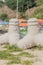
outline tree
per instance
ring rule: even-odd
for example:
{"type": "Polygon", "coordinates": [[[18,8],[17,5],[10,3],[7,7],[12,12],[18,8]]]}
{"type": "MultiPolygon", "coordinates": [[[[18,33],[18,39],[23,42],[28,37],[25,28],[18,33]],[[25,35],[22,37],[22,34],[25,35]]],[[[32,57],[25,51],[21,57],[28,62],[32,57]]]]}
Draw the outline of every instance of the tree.
{"type": "Polygon", "coordinates": [[[29,0],[29,8],[31,8],[35,6],[36,5],[35,0],[29,0]]]}
{"type": "MultiPolygon", "coordinates": [[[[28,8],[30,8],[34,6],[35,4],[35,0],[18,0],[18,4],[20,5],[18,5],[20,13],[21,12],[23,12],[27,10],[27,5],[28,3],[28,8]]],[[[9,7],[14,10],[15,10],[17,6],[16,3],[17,5],[17,0],[5,0],[5,1],[8,6],[9,7]]]]}
{"type": "Polygon", "coordinates": [[[2,1],[0,1],[0,6],[1,8],[4,4],[4,2],[2,1]]]}
{"type": "Polygon", "coordinates": [[[17,1],[15,0],[5,0],[6,5],[9,5],[7,6],[14,10],[15,9],[17,5],[16,4],[17,1]]]}

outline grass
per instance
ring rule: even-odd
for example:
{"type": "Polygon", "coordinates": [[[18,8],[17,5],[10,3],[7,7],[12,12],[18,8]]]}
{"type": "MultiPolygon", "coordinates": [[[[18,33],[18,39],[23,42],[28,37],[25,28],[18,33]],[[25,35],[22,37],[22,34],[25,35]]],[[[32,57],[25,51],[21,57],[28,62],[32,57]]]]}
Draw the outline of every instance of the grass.
{"type": "Polygon", "coordinates": [[[11,54],[6,51],[0,51],[0,59],[7,60],[15,60],[19,58],[19,57],[11,54]]]}
{"type": "Polygon", "coordinates": [[[22,53],[18,54],[18,56],[30,57],[31,57],[31,58],[35,56],[30,53],[26,52],[20,52],[22,53]]]}
{"type": "Polygon", "coordinates": [[[34,51],[35,50],[43,50],[43,46],[39,46],[41,45],[37,46],[31,49],[34,51]]]}
{"type": "Polygon", "coordinates": [[[43,50],[43,46],[40,46],[40,45],[36,48],[39,50],[43,50]]]}
{"type": "Polygon", "coordinates": [[[7,65],[18,64],[22,63],[20,61],[20,59],[16,58],[15,60],[11,60],[11,61],[7,63],[7,65]]]}
{"type": "Polygon", "coordinates": [[[11,61],[7,63],[7,65],[16,64],[20,64],[21,62],[19,58],[14,59],[16,60],[11,60],[11,61]]]}
{"type": "Polygon", "coordinates": [[[16,64],[20,64],[21,62],[20,58],[21,56],[28,57],[32,57],[30,58],[35,57],[30,53],[26,52],[22,52],[24,51],[20,49],[16,46],[11,46],[8,44],[3,47],[8,49],[4,51],[0,51],[0,59],[5,60],[10,60],[7,64],[7,65],[16,64]],[[21,53],[16,55],[10,54],[12,52],[21,52],[21,53]]]}
{"type": "Polygon", "coordinates": [[[16,46],[12,45],[14,46],[10,46],[8,43],[7,46],[6,44],[4,48],[7,48],[7,51],[12,52],[21,52],[22,50],[15,45],[16,46]]]}
{"type": "Polygon", "coordinates": [[[25,60],[27,61],[22,62],[23,65],[32,65],[33,61],[25,60]]]}
{"type": "Polygon", "coordinates": [[[17,56],[13,55],[6,51],[0,51],[0,60],[9,60],[11,62],[6,63],[9,65],[15,63],[15,64],[19,64],[20,62],[20,58],[17,56]]]}
{"type": "Polygon", "coordinates": [[[32,65],[33,61],[28,61],[30,60],[23,61],[19,63],[18,59],[17,61],[15,61],[14,60],[9,62],[8,61],[7,65],[17,64],[28,65],[32,65]]]}
{"type": "MultiPolygon", "coordinates": [[[[7,65],[16,64],[21,64],[20,56],[29,57],[34,57],[31,53],[25,52],[21,52],[20,54],[16,55],[11,54],[7,51],[0,51],[0,60],[9,60],[9,63],[8,61],[7,65]]],[[[31,65],[32,62],[30,61],[24,61],[23,64],[28,65],[28,64],[31,65]]]]}
{"type": "Polygon", "coordinates": [[[5,51],[0,51],[0,59],[9,59],[13,56],[12,55],[5,51]]]}
{"type": "MultiPolygon", "coordinates": [[[[32,53],[26,52],[20,49],[16,46],[11,46],[8,44],[3,47],[8,49],[4,51],[0,51],[0,60],[8,60],[10,61],[6,64],[8,65],[17,64],[28,65],[32,65],[33,61],[31,60],[22,61],[21,58],[21,57],[34,58],[35,57],[32,53]],[[15,55],[11,54],[12,52],[16,52],[14,53],[19,52],[21,52],[19,54],[15,55]]],[[[38,47],[35,47],[30,50],[43,50],[43,47],[39,45],[38,47]]]]}

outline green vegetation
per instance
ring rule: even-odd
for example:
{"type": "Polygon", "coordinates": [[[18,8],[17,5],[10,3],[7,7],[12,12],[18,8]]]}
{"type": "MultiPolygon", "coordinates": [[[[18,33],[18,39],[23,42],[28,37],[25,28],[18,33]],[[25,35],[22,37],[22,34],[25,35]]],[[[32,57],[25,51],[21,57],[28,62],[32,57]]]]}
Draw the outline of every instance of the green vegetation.
{"type": "MultiPolygon", "coordinates": [[[[34,55],[34,54],[27,52],[23,51],[20,49],[19,49],[15,46],[6,45],[3,47],[8,49],[4,51],[0,51],[0,60],[8,60],[8,61],[7,65],[17,64],[28,65],[32,65],[34,62],[32,60],[28,60],[24,61],[26,60],[22,61],[21,58],[21,57],[32,58],[36,57],[34,55]],[[12,54],[12,52],[17,53],[15,52],[19,52],[21,53],[14,55],[16,54],[12,54]]],[[[39,45],[40,46],[32,49],[33,51],[37,49],[39,50],[43,50],[43,47],[39,45]]]]}
{"type": "Polygon", "coordinates": [[[37,8],[36,8],[34,12],[31,16],[32,17],[34,17],[38,18],[43,19],[43,7],[39,7],[37,8]]]}
{"type": "Polygon", "coordinates": [[[16,57],[8,52],[6,51],[0,51],[0,59],[4,59],[8,60],[6,59],[11,60],[16,58],[16,57]]]}
{"type": "Polygon", "coordinates": [[[15,63],[13,64],[19,64],[20,62],[20,58],[17,56],[13,55],[6,51],[0,51],[0,60],[9,60],[8,65],[15,63]]]}
{"type": "Polygon", "coordinates": [[[1,0],[0,2],[0,6],[1,8],[4,4],[1,0]]]}
{"type": "MultiPolygon", "coordinates": [[[[23,64],[21,63],[25,64],[29,64],[29,65],[33,62],[27,60],[26,62],[24,61],[25,62],[21,62],[21,55],[22,57],[26,57],[30,58],[34,57],[31,53],[20,51],[22,52],[16,55],[14,54],[13,56],[12,52],[13,51],[14,52],[15,52],[15,53],[19,51],[17,50],[16,50],[14,51],[13,49],[15,49],[15,47],[16,46],[11,47],[6,45],[7,46],[3,47],[8,49],[4,51],[0,51],[0,60],[9,60],[9,63],[8,61],[7,65],[16,64],[23,64]],[[11,48],[12,51],[11,51],[10,51],[11,48]]],[[[17,49],[17,46],[16,48],[17,49]]]]}
{"type": "Polygon", "coordinates": [[[34,47],[32,48],[33,52],[35,50],[43,50],[43,46],[39,46],[41,45],[34,47]]]}
{"type": "Polygon", "coordinates": [[[39,6],[43,5],[43,0],[36,0],[36,5],[39,6]]]}
{"type": "MultiPolygon", "coordinates": [[[[35,6],[35,0],[18,0],[19,11],[22,12],[26,11],[28,8],[31,8],[35,6]]],[[[14,10],[15,10],[17,6],[16,3],[17,5],[17,0],[5,0],[7,5],[9,5],[7,6],[14,10]]]]}
{"type": "Polygon", "coordinates": [[[43,19],[43,0],[36,0],[36,8],[34,12],[35,13],[32,13],[31,17],[35,17],[41,19],[43,19]]]}
{"type": "Polygon", "coordinates": [[[35,57],[31,54],[26,52],[22,52],[21,54],[17,55],[10,54],[10,52],[6,51],[0,51],[0,60],[8,60],[10,61],[6,64],[9,65],[14,64],[18,64],[22,63],[26,65],[27,64],[31,65],[32,62],[27,60],[28,61],[21,62],[20,57],[20,56],[24,57],[22,56],[27,57],[32,57],[30,58],[35,57]]]}
{"type": "Polygon", "coordinates": [[[37,50],[43,50],[43,46],[38,45],[40,46],[36,47],[39,49],[37,50]]]}
{"type": "Polygon", "coordinates": [[[27,65],[32,65],[33,61],[29,61],[27,60],[23,62],[22,63],[22,64],[27,65]]]}
{"type": "MultiPolygon", "coordinates": [[[[21,63],[23,65],[32,65],[33,61],[25,60],[27,61],[20,62],[19,65],[21,63]]],[[[17,60],[16,62],[12,61],[11,61],[7,63],[7,65],[18,64],[17,60]]]]}
{"type": "Polygon", "coordinates": [[[20,51],[18,52],[23,51],[15,45],[16,46],[12,45],[14,46],[10,46],[9,43],[7,46],[6,44],[4,48],[7,48],[7,51],[12,52],[17,52],[20,51]]]}
{"type": "Polygon", "coordinates": [[[11,60],[11,61],[7,63],[7,65],[18,64],[22,63],[20,61],[20,59],[16,58],[14,59],[16,60],[11,60]]]}
{"type": "Polygon", "coordinates": [[[35,56],[30,53],[26,52],[20,52],[22,53],[18,54],[18,56],[30,57],[31,57],[31,58],[35,56]]]}
{"type": "Polygon", "coordinates": [[[4,13],[0,14],[0,19],[4,20],[2,21],[6,20],[7,22],[8,18],[8,15],[4,13]]]}
{"type": "Polygon", "coordinates": [[[22,34],[26,34],[25,35],[29,32],[26,30],[20,30],[21,35],[22,34]]]}
{"type": "MultiPolygon", "coordinates": [[[[43,9],[43,7],[42,9],[43,5],[43,0],[18,0],[18,7],[20,15],[19,18],[24,18],[29,19],[27,18],[29,17],[24,14],[28,8],[31,9],[29,8],[33,8],[33,10],[35,9],[32,7],[35,7],[36,9],[34,13],[29,13],[32,14],[30,17],[42,18],[43,20],[43,11],[42,13],[43,9]],[[42,7],[41,7],[38,6],[42,6],[42,7]],[[38,8],[36,7],[40,7],[39,8],[38,8]],[[39,11],[38,12],[38,10],[39,10],[39,11]]],[[[16,11],[17,4],[17,0],[5,0],[5,2],[4,4],[1,0],[0,5],[1,8],[5,3],[5,7],[6,5],[14,11],[15,9],[16,11]]],[[[1,19],[4,19],[6,17],[2,17],[1,15],[1,19]]],[[[7,18],[6,20],[8,20],[7,18]]]]}
{"type": "MultiPolygon", "coordinates": [[[[18,4],[19,12],[21,13],[21,17],[22,17],[26,18],[24,17],[28,18],[28,17],[24,15],[26,14],[24,14],[27,9],[30,8],[28,9],[35,7],[41,6],[42,5],[43,7],[43,0],[18,0],[18,4]]],[[[34,13],[32,13],[32,15],[30,17],[42,18],[43,20],[43,11],[42,13],[43,9],[43,8],[39,7],[40,8],[36,9],[34,13]]],[[[17,5],[17,0],[4,0],[6,1],[6,5],[13,10],[15,10],[17,6],[16,3],[17,5]]]]}

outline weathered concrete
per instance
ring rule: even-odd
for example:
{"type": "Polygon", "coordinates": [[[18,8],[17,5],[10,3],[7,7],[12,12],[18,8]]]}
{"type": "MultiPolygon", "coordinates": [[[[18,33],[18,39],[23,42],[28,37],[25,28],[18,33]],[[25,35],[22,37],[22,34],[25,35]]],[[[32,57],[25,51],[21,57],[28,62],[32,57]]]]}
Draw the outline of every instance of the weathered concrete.
{"type": "Polygon", "coordinates": [[[0,44],[9,43],[10,45],[14,45],[19,41],[20,37],[19,34],[20,36],[19,31],[19,23],[18,19],[11,19],[9,25],[8,33],[6,33],[0,36],[0,44]]]}
{"type": "Polygon", "coordinates": [[[43,33],[40,33],[38,34],[34,37],[34,41],[36,45],[36,46],[40,46],[38,45],[43,46],[43,33]]]}
{"type": "Polygon", "coordinates": [[[8,33],[9,43],[10,45],[14,45],[18,42],[20,38],[19,29],[19,23],[18,19],[11,19],[10,21],[8,33]]]}
{"type": "Polygon", "coordinates": [[[0,36],[0,44],[3,44],[8,43],[8,33],[6,33],[0,36]]]}
{"type": "Polygon", "coordinates": [[[25,49],[30,48],[34,46],[35,46],[34,40],[34,36],[38,33],[38,26],[37,19],[35,18],[31,18],[33,19],[29,19],[28,22],[28,34],[22,39],[17,43],[17,46],[22,49],[25,49]]]}

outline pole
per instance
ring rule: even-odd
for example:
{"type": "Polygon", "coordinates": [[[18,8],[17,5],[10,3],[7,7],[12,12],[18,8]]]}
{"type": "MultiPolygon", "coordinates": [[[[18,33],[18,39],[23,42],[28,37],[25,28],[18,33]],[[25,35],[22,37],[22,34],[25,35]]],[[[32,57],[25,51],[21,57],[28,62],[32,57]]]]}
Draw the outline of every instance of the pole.
{"type": "Polygon", "coordinates": [[[16,17],[18,20],[18,0],[17,1],[17,8],[16,17]]]}
{"type": "Polygon", "coordinates": [[[27,1],[27,5],[28,13],[27,11],[28,15],[28,18],[30,18],[30,11],[28,5],[29,5],[27,1]]]}

